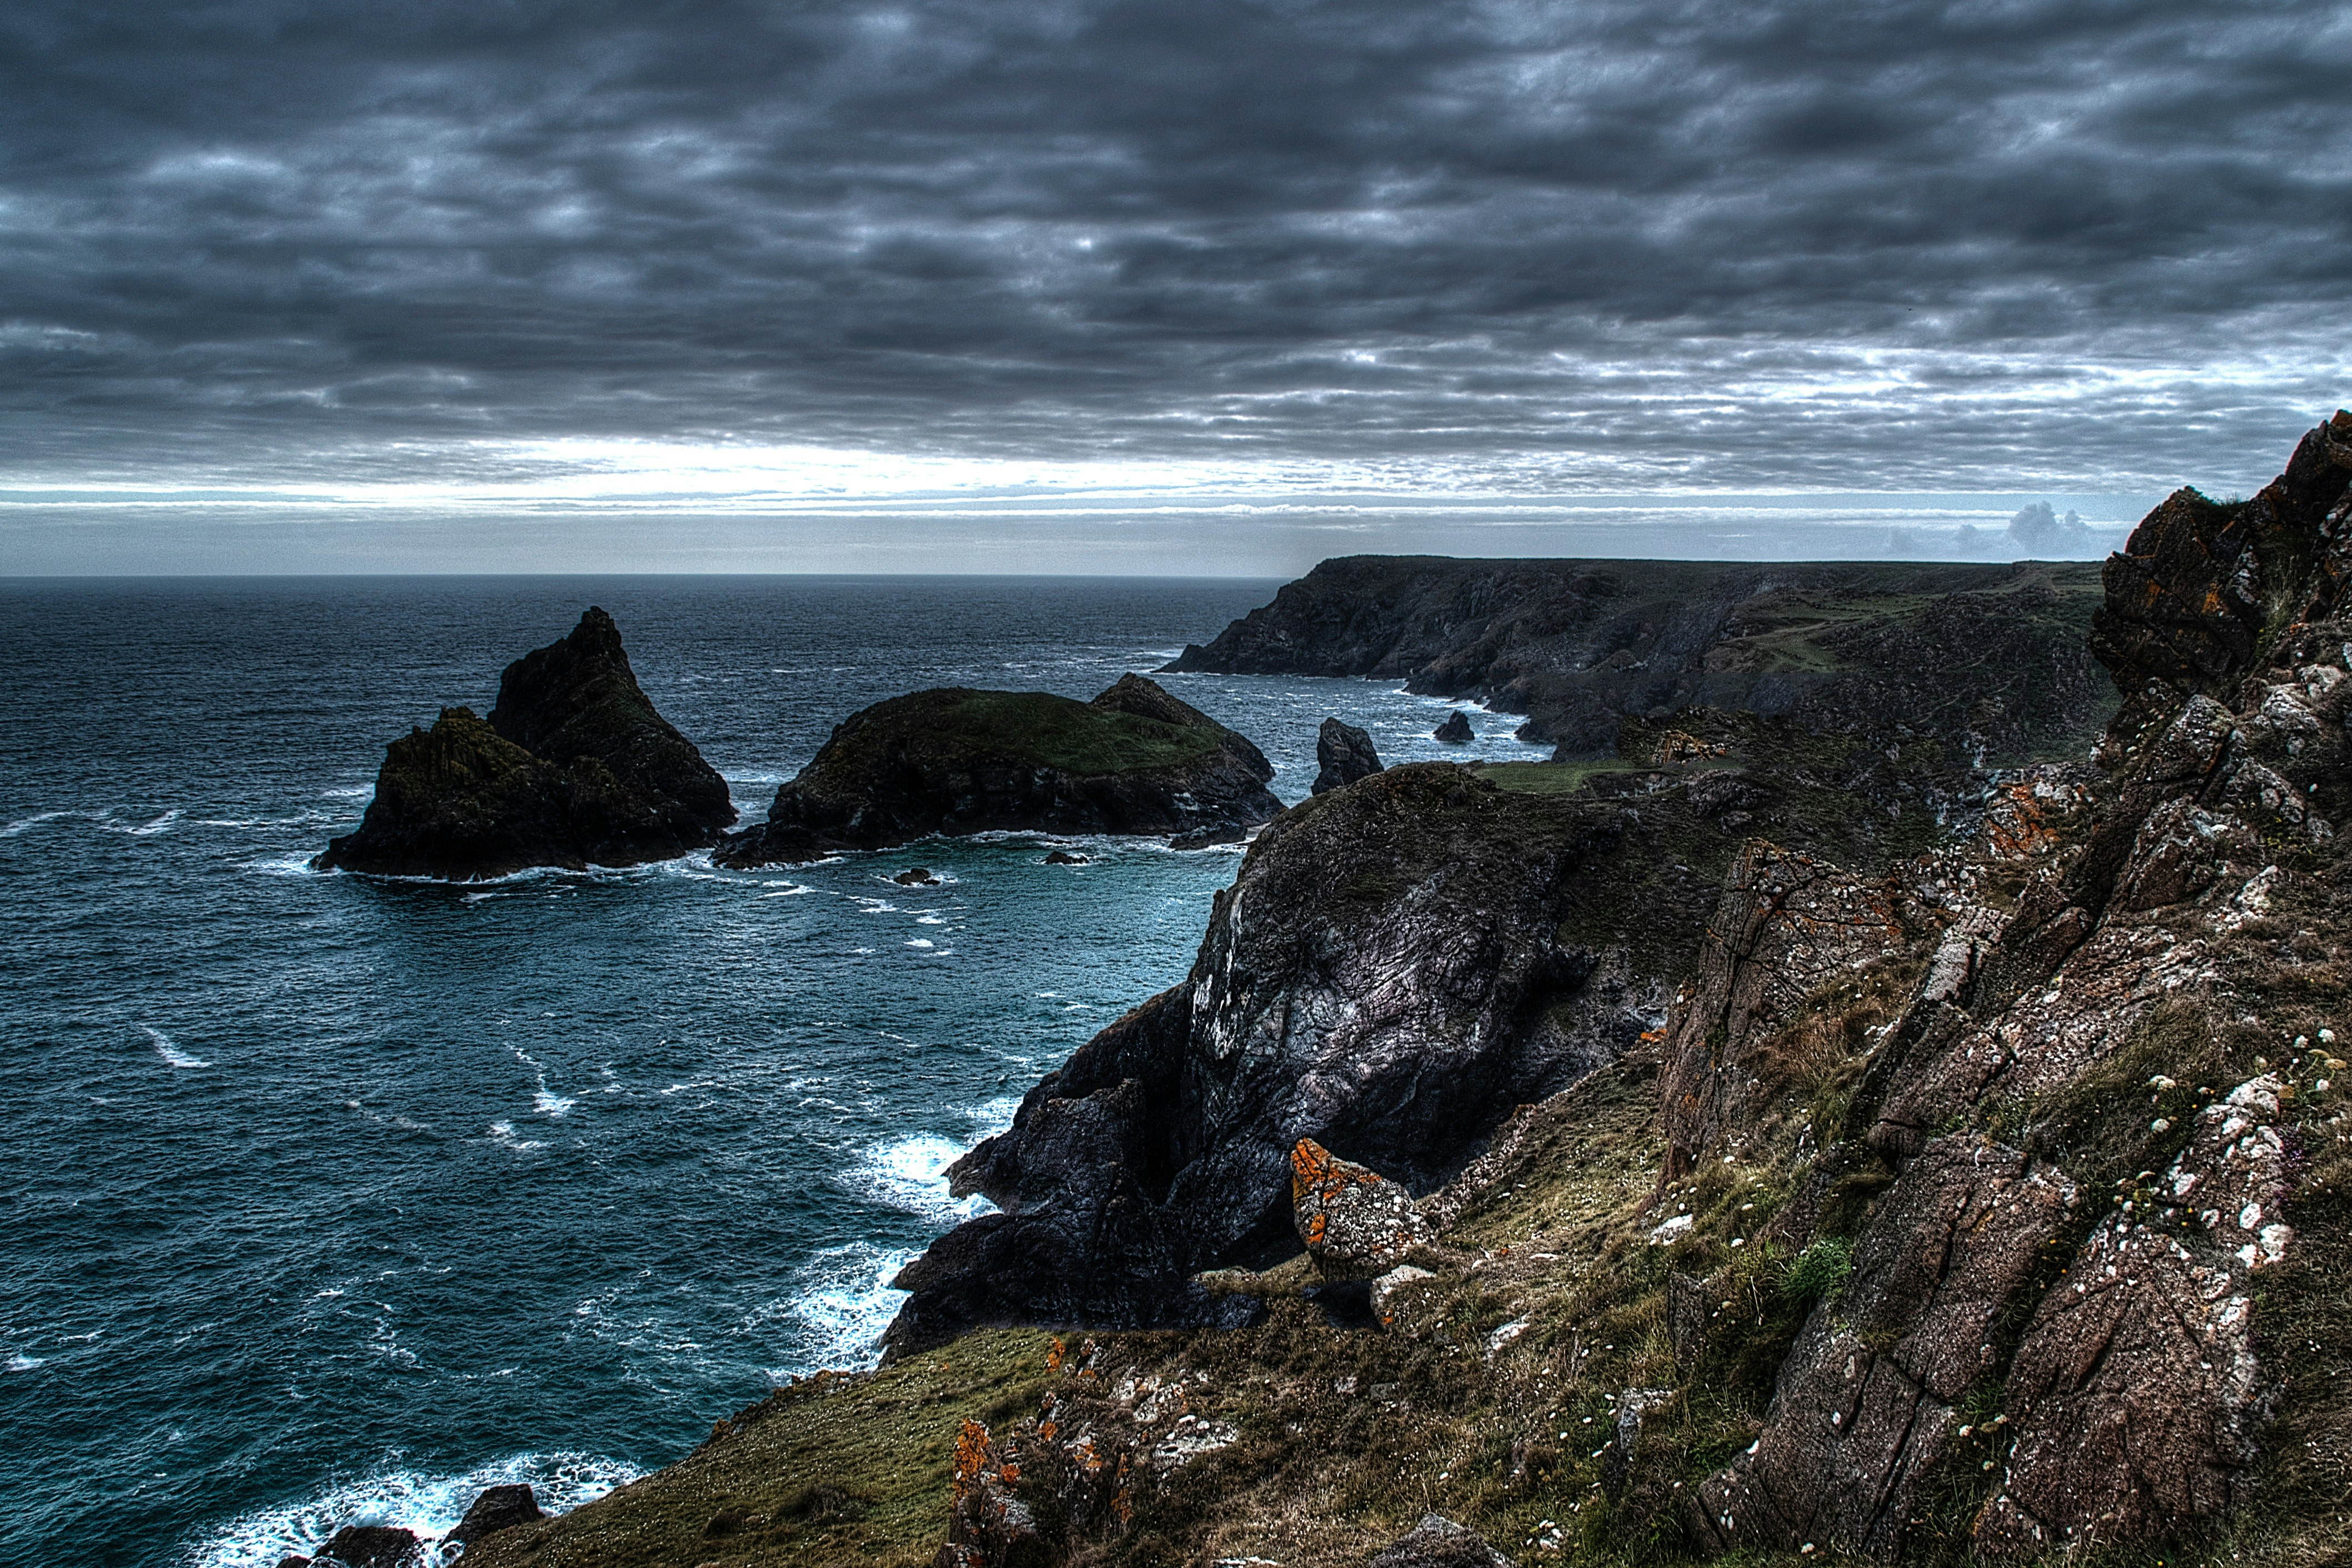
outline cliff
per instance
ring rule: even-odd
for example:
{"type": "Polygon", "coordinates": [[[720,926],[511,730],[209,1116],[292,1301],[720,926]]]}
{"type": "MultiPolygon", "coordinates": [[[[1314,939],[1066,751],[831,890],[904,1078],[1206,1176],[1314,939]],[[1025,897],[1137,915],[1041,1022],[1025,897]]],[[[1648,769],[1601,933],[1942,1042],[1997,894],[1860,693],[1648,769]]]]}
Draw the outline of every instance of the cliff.
{"type": "Polygon", "coordinates": [[[767,821],[730,838],[714,857],[721,864],[739,867],[814,860],[841,851],[881,849],[931,835],[1027,830],[1060,833],[1173,834],[1244,830],[1271,819],[1281,806],[1265,787],[1274,770],[1254,744],[1143,678],[1129,674],[1087,704],[1045,693],[936,689],[892,698],[860,711],[839,726],[811,764],[779,789],[767,821]]]}
{"type": "Polygon", "coordinates": [[[970,1568],[1030,1563],[1696,1563],[1713,1561],[2329,1563],[2352,1555],[2352,1109],[2342,1030],[2352,1008],[2352,413],[2338,413],[2248,503],[2172,497],[2107,564],[2095,644],[2126,700],[2090,765],[2046,764],[1997,778],[1983,800],[1927,809],[1941,774],[1747,713],[1635,724],[1610,768],[1391,768],[1289,811],[1252,847],[1187,979],[1085,1046],[957,1176],[1006,1205],[919,1261],[891,1365],[802,1381],[745,1409],[684,1462],[584,1511],[484,1544],[488,1567],[730,1558],[813,1563],[857,1556],[970,1568]],[[1348,1240],[1367,1266],[1328,1268],[1329,1217],[1352,1200],[1391,1234],[1348,1240]],[[1071,1333],[958,1327],[1028,1313],[1071,1333]],[[1421,1195],[1407,1224],[1390,1180],[1421,1195]]]}
{"type": "Polygon", "coordinates": [[[1944,565],[1463,559],[1426,557],[1359,557],[1328,559],[1204,646],[1189,646],[1168,670],[1400,678],[1415,693],[1472,698],[1526,716],[1522,738],[1555,743],[1560,760],[1605,755],[1623,717],[1661,716],[1693,705],[1749,711],[1829,730],[1874,727],[1888,716],[1976,760],[2000,765],[2082,754],[2111,706],[2084,639],[2099,597],[2098,568],[2088,564],[1944,565]]]}
{"type": "Polygon", "coordinates": [[[736,815],[724,780],[656,710],[635,681],[614,622],[602,608],[591,607],[570,635],[507,666],[488,722],[465,707],[445,708],[430,730],[415,729],[390,745],[370,804],[356,832],[333,840],[315,865],[382,874],[467,880],[498,876],[532,866],[624,865],[670,858],[715,843],[736,815]]]}

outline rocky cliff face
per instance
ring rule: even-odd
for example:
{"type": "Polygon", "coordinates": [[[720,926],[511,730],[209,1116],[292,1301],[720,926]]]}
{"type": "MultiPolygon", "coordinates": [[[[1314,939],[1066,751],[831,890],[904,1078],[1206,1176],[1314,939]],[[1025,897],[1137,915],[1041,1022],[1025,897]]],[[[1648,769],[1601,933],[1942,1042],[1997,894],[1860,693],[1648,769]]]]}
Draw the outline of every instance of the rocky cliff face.
{"type": "Polygon", "coordinates": [[[1225,1325],[1086,1338],[982,1331],[865,1378],[809,1380],[751,1407],[686,1463],[485,1560],[548,1564],[692,1559],[714,1497],[763,1496],[769,1541],[922,1558],[945,1536],[961,1568],[1097,1562],[1366,1563],[1434,1511],[1447,1552],[1570,1564],[1734,1561],[2334,1563],[2352,1556],[2352,1077],[2338,1030],[2352,1030],[2352,414],[2337,414],[2251,503],[2169,499],[2107,566],[2097,646],[2127,699],[2091,765],[2051,763],[2003,776],[1928,843],[1859,831],[1921,814],[1923,781],[1750,714],[1629,725],[1628,765],[1611,773],[1402,767],[1329,792],[1260,835],[1188,978],[1091,1041],[957,1173],[1007,1210],[961,1228],[908,1271],[901,1352],[989,1321],[1225,1325]],[[794,1524],[814,1479],[843,1473],[900,1509],[911,1464],[933,1489],[929,1523],[794,1524]],[[911,1457],[871,1437],[936,1410],[911,1457]],[[1333,1226],[1375,1232],[1332,1268],[1333,1226]],[[1423,1194],[1413,1217],[1384,1177],[1423,1194]],[[1302,1239],[1326,1256],[1273,1261],[1302,1239]]]}
{"type": "Polygon", "coordinates": [[[862,710],[840,726],[807,768],[779,789],[767,822],[730,838],[714,858],[736,867],[808,861],[843,851],[880,849],[931,835],[1023,830],[1062,833],[1238,834],[1271,818],[1281,807],[1265,787],[1274,770],[1255,745],[1142,677],[1129,674],[1087,705],[1048,694],[940,689],[894,698],[862,710]]]}
{"type": "Polygon", "coordinates": [[[673,857],[714,843],[736,817],[724,780],[658,712],[638,686],[614,621],[604,610],[591,606],[571,635],[508,666],[488,723],[465,707],[445,708],[430,731],[417,729],[389,746],[373,800],[357,831],[333,841],[316,864],[381,874],[467,879],[499,876],[530,866],[625,865],[673,857]]]}
{"type": "Polygon", "coordinates": [[[1874,727],[1891,717],[1962,754],[1996,766],[2081,753],[2109,710],[2084,636],[2100,592],[2095,566],[2027,562],[2011,566],[1457,560],[1442,558],[1355,557],[1327,560],[1206,645],[1188,647],[1170,670],[1402,677],[1414,692],[1475,698],[1528,716],[1521,737],[1557,744],[1561,759],[1604,756],[1624,717],[1658,717],[1694,705],[1744,710],[1832,730],[1874,727]]]}

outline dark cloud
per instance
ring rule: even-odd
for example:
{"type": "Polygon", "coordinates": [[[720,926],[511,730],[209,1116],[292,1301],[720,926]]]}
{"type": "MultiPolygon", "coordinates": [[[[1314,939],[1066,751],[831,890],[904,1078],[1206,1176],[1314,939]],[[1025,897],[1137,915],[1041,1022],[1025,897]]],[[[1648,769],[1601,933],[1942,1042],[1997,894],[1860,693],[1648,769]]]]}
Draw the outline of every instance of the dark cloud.
{"type": "Polygon", "coordinates": [[[1489,5],[1273,0],[346,4],[245,0],[120,9],[23,0],[0,13],[0,407],[15,477],[309,479],[452,472],[467,444],[583,435],[781,442],[969,456],[1390,464],[1496,487],[2150,488],[2186,476],[2261,476],[2294,433],[2343,395],[2352,330],[2352,26],[2335,4],[1608,0],[1489,5]]]}

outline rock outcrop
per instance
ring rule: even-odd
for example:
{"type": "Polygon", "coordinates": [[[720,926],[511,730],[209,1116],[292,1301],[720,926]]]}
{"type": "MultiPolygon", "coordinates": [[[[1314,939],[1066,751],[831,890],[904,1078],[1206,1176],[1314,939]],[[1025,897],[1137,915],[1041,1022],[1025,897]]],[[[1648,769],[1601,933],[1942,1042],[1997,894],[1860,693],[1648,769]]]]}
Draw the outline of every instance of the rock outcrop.
{"type": "MultiPolygon", "coordinates": [[[[2013,906],[1982,905],[1948,927],[1910,1007],[1877,1046],[1815,1178],[1877,1165],[1885,1185],[1853,1245],[1853,1276],[1798,1335],[1757,1446],[1696,1490],[1692,1528],[1717,1546],[1827,1547],[1898,1557],[1960,1498],[1975,1497],[1967,1533],[1991,1556],[2171,1540],[2244,1502],[2284,1370],[2264,1359],[2257,1275],[2296,1245],[2286,1218],[2301,1163],[2292,1083],[2266,1063],[2310,1017],[2305,988],[2249,985],[2270,964],[2253,930],[2290,907],[2314,922],[2344,873],[2333,821],[2347,805],[2346,719],[2351,717],[2352,414],[2303,441],[2284,475],[2249,503],[2223,507],[2184,491],[2153,512],[2108,567],[2096,643],[2127,700],[2101,748],[2109,770],[2079,841],[2037,854],[2013,906]]],[[[1678,1139],[1686,1164],[1733,1144],[1742,1123],[1690,1092],[1678,1139]]],[[[1692,1024],[1675,1081],[1693,1085],[1721,1073],[1722,1032],[1703,1049],[1692,1024]]],[[[1689,1016],[1738,1011],[1728,971],[1689,1016]]]]}
{"type": "Polygon", "coordinates": [[[531,1486],[519,1483],[492,1486],[478,1495],[446,1541],[468,1549],[499,1531],[537,1522],[547,1517],[538,1502],[531,1486]]]}
{"type": "Polygon", "coordinates": [[[736,817],[725,781],[657,711],[638,685],[611,616],[592,606],[570,635],[509,665],[487,723],[467,707],[445,708],[431,730],[417,729],[389,746],[373,799],[356,832],[334,840],[315,865],[380,874],[467,880],[499,876],[533,866],[625,865],[667,859],[713,844],[736,817]]]}
{"type": "Polygon", "coordinates": [[[1475,734],[1465,714],[1456,709],[1433,731],[1433,737],[1443,743],[1452,745],[1467,745],[1475,740],[1475,734]]]}
{"type": "Polygon", "coordinates": [[[1369,732],[1333,717],[1325,718],[1317,737],[1318,771],[1310,792],[1318,796],[1382,770],[1383,767],[1369,732]]]}
{"type": "Polygon", "coordinates": [[[2102,681],[2084,641],[2099,593],[2098,568],[2087,563],[2020,563],[2014,566],[1461,559],[1430,557],[1359,557],[1328,559],[1204,646],[1189,646],[1169,670],[1401,678],[1417,694],[1476,698],[1496,711],[1527,714],[1521,738],[1555,744],[1562,759],[1607,755],[1623,720],[1698,706],[1747,710],[1829,730],[1875,728],[1892,717],[1961,756],[2001,765],[2081,754],[2106,715],[2102,681]]]}
{"type": "Polygon", "coordinates": [[[1087,704],[1045,693],[937,689],[894,698],[862,710],[838,727],[812,763],[779,789],[767,821],[728,839],[713,858],[736,867],[812,861],[839,852],[888,848],[934,834],[961,835],[993,831],[1177,835],[1244,831],[1270,819],[1282,808],[1265,787],[1274,771],[1255,745],[1142,677],[1129,674],[1087,704]]]}
{"type": "Polygon", "coordinates": [[[1510,1568],[1510,1562],[1478,1535],[1439,1514],[1427,1513],[1414,1528],[1367,1561],[1364,1568],[1510,1568]]]}
{"type": "Polygon", "coordinates": [[[1292,1152],[1292,1214],[1295,1231],[1324,1279],[1331,1281],[1373,1281],[1402,1264],[1411,1250],[1432,1238],[1409,1190],[1368,1167],[1336,1158],[1312,1139],[1301,1138],[1292,1152]]]}

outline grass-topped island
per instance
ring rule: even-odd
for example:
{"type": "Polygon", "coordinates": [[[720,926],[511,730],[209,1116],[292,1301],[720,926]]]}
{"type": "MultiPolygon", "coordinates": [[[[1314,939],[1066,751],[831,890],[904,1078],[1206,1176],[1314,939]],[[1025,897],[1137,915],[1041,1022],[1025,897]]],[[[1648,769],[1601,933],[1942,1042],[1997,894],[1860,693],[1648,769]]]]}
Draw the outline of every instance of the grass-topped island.
{"type": "Polygon", "coordinates": [[[768,821],[727,839],[714,856],[720,864],[738,867],[804,862],[844,851],[888,848],[933,834],[961,835],[991,831],[1176,835],[1234,833],[1270,820],[1281,807],[1265,787],[1275,772],[1256,746],[1141,676],[1128,674],[1088,704],[1047,693],[940,688],[898,696],[862,710],[842,724],[807,768],[780,789],[768,821]]]}

